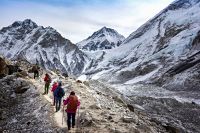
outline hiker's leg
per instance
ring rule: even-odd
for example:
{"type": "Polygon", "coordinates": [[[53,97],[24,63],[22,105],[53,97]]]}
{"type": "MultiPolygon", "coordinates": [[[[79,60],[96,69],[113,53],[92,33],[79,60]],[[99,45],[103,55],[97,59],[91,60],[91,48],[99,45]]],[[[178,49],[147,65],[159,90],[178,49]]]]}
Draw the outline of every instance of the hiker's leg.
{"type": "Polygon", "coordinates": [[[36,75],[35,71],[34,74],[34,80],[36,76],[36,75]]]}
{"type": "Polygon", "coordinates": [[[72,128],[74,128],[75,124],[75,117],[76,113],[72,113],[72,128]]]}
{"type": "Polygon", "coordinates": [[[58,102],[59,102],[58,110],[60,110],[61,103],[61,99],[63,98],[59,98],[58,102]]]}
{"type": "Polygon", "coordinates": [[[44,92],[45,95],[46,93],[47,83],[45,83],[44,92]]]}
{"type": "Polygon", "coordinates": [[[56,101],[55,96],[52,98],[54,98],[53,100],[53,104],[55,107],[55,103],[56,101]]]}
{"type": "Polygon", "coordinates": [[[37,71],[36,76],[38,79],[39,75],[39,72],[37,71]]]}
{"type": "Polygon", "coordinates": [[[46,94],[48,94],[50,83],[47,83],[47,90],[46,94]]]}
{"type": "Polygon", "coordinates": [[[58,110],[58,100],[55,96],[55,103],[56,113],[58,110]]]}
{"type": "Polygon", "coordinates": [[[67,113],[67,120],[68,128],[70,131],[71,125],[71,113],[67,113]]]}

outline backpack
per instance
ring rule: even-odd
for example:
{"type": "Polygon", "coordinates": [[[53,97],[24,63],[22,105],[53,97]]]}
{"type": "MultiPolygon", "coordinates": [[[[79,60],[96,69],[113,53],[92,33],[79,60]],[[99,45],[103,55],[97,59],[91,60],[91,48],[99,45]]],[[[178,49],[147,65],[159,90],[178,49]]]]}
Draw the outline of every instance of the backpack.
{"type": "Polygon", "coordinates": [[[47,80],[50,84],[52,81],[52,80],[50,76],[49,75],[47,80]]]}
{"type": "Polygon", "coordinates": [[[32,72],[35,72],[37,70],[36,66],[33,66],[32,68],[32,72]]]}
{"type": "Polygon", "coordinates": [[[65,93],[62,88],[56,88],[58,89],[57,96],[61,98],[65,95],[65,93]]]}
{"type": "Polygon", "coordinates": [[[69,96],[69,103],[67,105],[67,109],[69,110],[76,111],[78,103],[78,99],[77,96],[69,96]]]}

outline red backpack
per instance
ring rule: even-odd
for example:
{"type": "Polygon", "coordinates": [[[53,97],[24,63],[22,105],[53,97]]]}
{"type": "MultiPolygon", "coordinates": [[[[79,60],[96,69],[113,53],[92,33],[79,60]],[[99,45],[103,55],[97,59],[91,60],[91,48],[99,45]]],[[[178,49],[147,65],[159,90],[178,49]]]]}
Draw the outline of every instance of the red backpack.
{"type": "Polygon", "coordinates": [[[78,100],[77,96],[73,95],[70,95],[69,98],[69,103],[67,105],[67,110],[70,110],[75,112],[77,110],[78,100]]]}
{"type": "Polygon", "coordinates": [[[51,83],[51,81],[52,81],[50,76],[46,76],[44,79],[45,82],[51,83]]]}

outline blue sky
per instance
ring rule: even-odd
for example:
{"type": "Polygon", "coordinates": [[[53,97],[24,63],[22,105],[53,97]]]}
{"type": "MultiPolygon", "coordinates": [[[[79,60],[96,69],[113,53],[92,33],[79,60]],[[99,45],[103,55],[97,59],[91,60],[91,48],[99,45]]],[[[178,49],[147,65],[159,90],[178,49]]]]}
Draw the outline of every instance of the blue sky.
{"type": "Polygon", "coordinates": [[[50,26],[54,28],[59,32],[66,38],[70,40],[74,43],[76,43],[88,37],[95,31],[103,27],[104,26],[112,28],[118,31],[118,32],[126,37],[134,31],[140,26],[150,19],[170,4],[174,0],[0,0],[0,17],[1,19],[0,24],[0,28],[7,26],[11,24],[15,21],[22,21],[27,18],[31,19],[39,25],[46,26],[44,27],[50,26]]]}

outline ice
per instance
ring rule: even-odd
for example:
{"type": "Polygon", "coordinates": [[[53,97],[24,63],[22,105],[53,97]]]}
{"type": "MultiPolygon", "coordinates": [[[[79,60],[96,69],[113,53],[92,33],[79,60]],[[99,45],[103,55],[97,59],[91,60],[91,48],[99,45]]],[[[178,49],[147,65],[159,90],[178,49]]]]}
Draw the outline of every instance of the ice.
{"type": "Polygon", "coordinates": [[[138,82],[143,81],[151,77],[157,72],[158,72],[158,71],[161,67],[145,75],[141,76],[139,76],[128,81],[123,84],[133,84],[138,82]]]}

